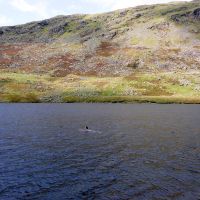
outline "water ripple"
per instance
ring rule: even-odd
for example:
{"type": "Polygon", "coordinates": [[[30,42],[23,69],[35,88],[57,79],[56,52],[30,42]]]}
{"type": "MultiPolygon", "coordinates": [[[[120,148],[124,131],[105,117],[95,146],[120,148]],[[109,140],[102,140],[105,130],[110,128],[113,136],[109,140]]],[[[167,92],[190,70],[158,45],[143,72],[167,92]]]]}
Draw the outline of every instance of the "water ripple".
{"type": "Polygon", "coordinates": [[[168,199],[184,199],[197,200],[200,196],[200,115],[200,107],[193,105],[126,105],[118,104],[114,105],[100,104],[50,104],[20,104],[12,105],[0,104],[0,199],[7,200],[23,199],[27,200],[38,199],[76,199],[127,200],[137,199],[141,200],[168,199]],[[84,133],[79,131],[86,123],[93,130],[98,130],[101,132],[84,133]]]}

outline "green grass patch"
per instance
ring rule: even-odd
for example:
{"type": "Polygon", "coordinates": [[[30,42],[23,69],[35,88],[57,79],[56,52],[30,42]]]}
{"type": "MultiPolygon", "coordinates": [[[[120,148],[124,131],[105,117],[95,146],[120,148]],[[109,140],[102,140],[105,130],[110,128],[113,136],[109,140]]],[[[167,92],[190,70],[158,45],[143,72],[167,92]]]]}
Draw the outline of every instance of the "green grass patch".
{"type": "Polygon", "coordinates": [[[158,39],[151,37],[153,38],[150,37],[149,38],[145,38],[143,41],[143,44],[147,46],[154,46],[158,45],[158,41],[159,43],[158,39]]]}
{"type": "Polygon", "coordinates": [[[139,44],[140,40],[138,37],[133,37],[131,40],[131,44],[134,45],[135,45],[139,44]]]}
{"type": "Polygon", "coordinates": [[[192,96],[194,95],[194,91],[192,87],[188,86],[173,85],[170,85],[169,88],[169,90],[175,94],[177,94],[187,96],[192,96]]]}
{"type": "Polygon", "coordinates": [[[4,96],[4,97],[6,101],[6,102],[13,103],[25,103],[23,102],[30,103],[39,103],[40,101],[40,100],[36,94],[30,93],[28,94],[23,95],[21,94],[9,94],[4,96]]]}
{"type": "Polygon", "coordinates": [[[10,81],[14,81],[22,83],[26,83],[29,82],[29,83],[33,82],[44,81],[44,80],[49,78],[49,76],[47,75],[42,75],[28,74],[7,72],[2,72],[4,73],[0,73],[0,77],[1,81],[3,78],[4,80],[7,79],[10,81]]]}

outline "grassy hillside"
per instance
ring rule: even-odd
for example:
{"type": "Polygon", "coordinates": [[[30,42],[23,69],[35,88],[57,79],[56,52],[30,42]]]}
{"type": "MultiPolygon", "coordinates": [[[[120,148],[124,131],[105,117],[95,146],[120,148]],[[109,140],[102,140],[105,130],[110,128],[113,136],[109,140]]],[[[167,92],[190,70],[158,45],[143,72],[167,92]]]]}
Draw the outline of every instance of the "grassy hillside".
{"type": "Polygon", "coordinates": [[[120,10],[114,12],[92,15],[82,15],[60,16],[38,22],[34,22],[19,26],[5,27],[0,27],[0,102],[77,102],[81,101],[92,102],[132,102],[130,101],[177,103],[200,103],[200,0],[190,2],[179,2],[147,6],[142,6],[120,10]]]}

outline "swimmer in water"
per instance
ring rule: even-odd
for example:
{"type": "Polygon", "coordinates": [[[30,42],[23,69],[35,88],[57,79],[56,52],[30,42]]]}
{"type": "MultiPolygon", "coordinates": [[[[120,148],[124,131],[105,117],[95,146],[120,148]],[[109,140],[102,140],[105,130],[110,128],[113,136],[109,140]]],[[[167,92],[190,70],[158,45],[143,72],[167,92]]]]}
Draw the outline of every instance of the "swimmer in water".
{"type": "Polygon", "coordinates": [[[88,126],[84,127],[88,130],[89,129],[88,126]]]}

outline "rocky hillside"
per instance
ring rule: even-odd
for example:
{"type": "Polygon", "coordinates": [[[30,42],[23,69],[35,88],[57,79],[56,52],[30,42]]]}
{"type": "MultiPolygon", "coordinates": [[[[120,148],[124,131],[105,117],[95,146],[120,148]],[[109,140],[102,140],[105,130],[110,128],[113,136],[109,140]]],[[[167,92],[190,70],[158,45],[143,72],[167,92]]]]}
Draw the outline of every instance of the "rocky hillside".
{"type": "MultiPolygon", "coordinates": [[[[0,67],[1,73],[29,74],[36,76],[47,76],[53,79],[60,80],[65,77],[71,76],[82,77],[110,78],[131,77],[139,73],[155,74],[156,73],[168,73],[199,74],[200,70],[200,1],[196,0],[191,2],[177,2],[148,6],[142,6],[114,11],[114,12],[92,15],[79,15],[59,16],[49,19],[37,22],[33,22],[22,25],[6,27],[0,27],[0,67]]],[[[173,81],[180,85],[188,85],[188,82],[195,82],[194,88],[198,89],[199,83],[185,78],[178,80],[173,81]]],[[[4,84],[4,90],[1,86],[2,93],[5,93],[6,84],[0,80],[0,84],[4,84]]],[[[98,90],[103,85],[94,87],[98,90]]],[[[172,94],[168,91],[165,95],[172,94]]],[[[143,93],[138,92],[136,93],[144,95],[143,93]]],[[[129,95],[134,92],[128,92],[129,95]]],[[[77,88],[77,84],[73,87],[77,88]]]]}

